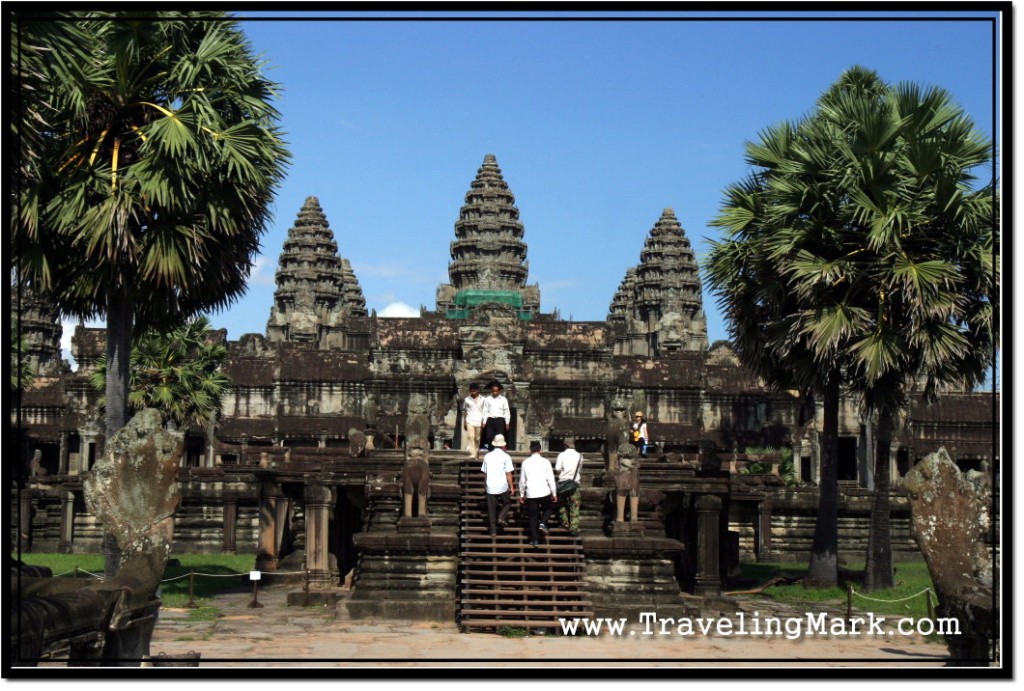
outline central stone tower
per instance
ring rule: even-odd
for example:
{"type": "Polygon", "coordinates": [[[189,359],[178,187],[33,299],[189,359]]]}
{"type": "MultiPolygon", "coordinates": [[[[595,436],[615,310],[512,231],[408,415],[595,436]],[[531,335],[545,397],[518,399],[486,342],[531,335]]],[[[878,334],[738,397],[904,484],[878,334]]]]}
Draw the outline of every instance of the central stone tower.
{"type": "Polygon", "coordinates": [[[525,285],[528,274],[527,246],[523,241],[524,230],[513,195],[503,177],[494,155],[487,154],[467,194],[455,227],[456,240],[451,244],[450,283],[439,286],[437,293],[437,310],[451,319],[465,319],[475,306],[498,303],[514,307],[520,319],[529,320],[540,310],[540,291],[537,285],[525,285]]]}

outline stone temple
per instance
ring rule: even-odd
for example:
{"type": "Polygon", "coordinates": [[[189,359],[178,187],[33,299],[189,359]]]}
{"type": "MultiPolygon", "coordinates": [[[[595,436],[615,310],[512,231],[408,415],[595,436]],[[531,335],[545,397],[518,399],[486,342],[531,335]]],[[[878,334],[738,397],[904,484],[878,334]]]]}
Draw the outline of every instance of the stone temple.
{"type": "MultiPolygon", "coordinates": [[[[255,553],[257,569],[308,574],[314,585],[331,589],[351,578],[346,604],[353,616],[455,617],[465,628],[492,628],[506,622],[541,626],[566,613],[616,613],[716,593],[741,561],[805,559],[811,544],[817,506],[820,406],[792,392],[771,390],[740,365],[728,342],[708,343],[699,268],[686,232],[673,209],[652,210],[652,225],[618,285],[593,286],[611,296],[605,322],[566,321],[542,310],[541,287],[530,283],[525,227],[495,156],[487,154],[470,185],[454,226],[448,282],[437,287],[435,308],[415,318],[380,318],[368,312],[362,290],[317,198],[306,199],[283,245],[266,330],[226,341],[231,355],[225,369],[235,383],[217,423],[209,429],[189,429],[179,478],[183,496],[175,530],[176,551],[255,553]],[[481,509],[482,473],[463,448],[460,404],[470,382],[502,381],[512,414],[508,446],[518,465],[533,440],[552,458],[570,437],[583,454],[581,535],[554,528],[540,553],[530,552],[519,524],[497,538],[488,538],[481,509]],[[644,411],[657,450],[641,461],[639,502],[629,521],[615,521],[615,453],[633,411],[644,411]],[[403,467],[413,438],[426,449],[431,474],[425,515],[403,515],[403,467]],[[782,481],[776,456],[748,457],[749,447],[792,450],[797,484],[782,481]]],[[[99,551],[101,528],[82,500],[82,482],[103,447],[102,418],[87,376],[104,350],[104,330],[78,327],[72,340],[77,372],[60,362],[58,316],[45,304],[26,298],[21,309],[26,355],[37,376],[11,421],[18,426],[23,475],[14,493],[15,536],[24,551],[99,551]]],[[[899,481],[917,460],[943,446],[962,468],[999,467],[992,393],[948,392],[934,405],[916,397],[892,444],[893,542],[898,559],[916,557],[905,496],[899,481]]],[[[843,399],[839,450],[841,554],[858,561],[865,553],[873,467],[871,431],[854,401],[843,399]]]]}

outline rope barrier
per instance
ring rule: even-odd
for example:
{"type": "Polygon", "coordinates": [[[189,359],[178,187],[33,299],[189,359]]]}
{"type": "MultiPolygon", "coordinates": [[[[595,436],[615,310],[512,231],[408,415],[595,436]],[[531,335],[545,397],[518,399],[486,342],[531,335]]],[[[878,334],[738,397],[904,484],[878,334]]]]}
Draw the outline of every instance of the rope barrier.
{"type": "Polygon", "coordinates": [[[175,577],[161,580],[160,583],[166,583],[182,579],[187,577],[191,574],[186,573],[175,577]]]}
{"type": "MultiPolygon", "coordinates": [[[[209,578],[236,578],[249,575],[246,571],[239,573],[204,573],[201,571],[195,571],[194,575],[198,575],[205,576],[209,578]]],[[[304,575],[306,571],[259,571],[263,575],[304,575]]],[[[189,577],[187,573],[181,573],[183,574],[161,580],[162,584],[168,584],[173,580],[178,580],[189,577]]],[[[79,568],[77,572],[89,574],[94,578],[99,578],[101,581],[105,576],[87,571],[83,568],[79,568]]],[[[75,568],[61,573],[52,574],[54,578],[67,575],[75,572],[75,568]]]]}
{"type": "Polygon", "coordinates": [[[880,599],[870,597],[857,592],[851,588],[850,591],[852,594],[865,600],[882,603],[893,603],[907,601],[930,592],[934,594],[934,592],[930,588],[926,588],[919,592],[909,596],[902,598],[890,600],[880,599]]]}

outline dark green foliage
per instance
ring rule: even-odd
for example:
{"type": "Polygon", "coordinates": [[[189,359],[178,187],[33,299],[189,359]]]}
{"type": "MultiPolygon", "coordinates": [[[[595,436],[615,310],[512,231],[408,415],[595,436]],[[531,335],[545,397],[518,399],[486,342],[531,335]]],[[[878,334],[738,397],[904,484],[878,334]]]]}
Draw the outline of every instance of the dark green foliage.
{"type": "MultiPolygon", "coordinates": [[[[131,358],[129,403],[133,409],[156,408],[163,413],[165,421],[172,421],[179,426],[194,423],[203,426],[217,418],[223,396],[231,386],[231,379],[220,369],[227,357],[227,348],[221,343],[211,338],[209,320],[204,316],[163,334],[154,329],[148,331],[133,344],[131,358]]],[[[100,390],[104,390],[106,379],[106,359],[102,358],[92,375],[91,382],[100,390]]]]}
{"type": "Polygon", "coordinates": [[[278,113],[271,104],[277,86],[267,80],[238,25],[217,12],[159,12],[144,20],[129,11],[99,12],[54,14],[52,19],[16,21],[14,51],[20,65],[18,130],[22,147],[17,189],[19,210],[14,227],[14,263],[20,280],[56,302],[62,313],[88,318],[105,313],[108,327],[107,436],[126,422],[130,339],[134,332],[177,324],[201,311],[226,306],[242,293],[288,156],[277,127],[278,113]]]}

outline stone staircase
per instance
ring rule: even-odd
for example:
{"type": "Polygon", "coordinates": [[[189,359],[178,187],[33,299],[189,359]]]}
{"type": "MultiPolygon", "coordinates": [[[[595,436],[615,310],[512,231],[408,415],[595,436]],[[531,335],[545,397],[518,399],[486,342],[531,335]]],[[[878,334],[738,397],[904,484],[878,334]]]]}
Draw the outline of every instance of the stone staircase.
{"type": "MultiPolygon", "coordinates": [[[[570,535],[566,529],[558,525],[557,513],[553,512],[547,535],[537,548],[530,546],[527,513],[514,496],[508,524],[495,538],[489,535],[483,474],[480,470],[481,461],[466,460],[461,464],[460,545],[458,599],[459,625],[466,631],[498,630],[503,627],[516,627],[532,629],[560,629],[559,617],[589,617],[594,614],[583,580],[583,554],[581,538],[570,535]]],[[[526,454],[512,454],[518,481],[518,468],[526,454]]]]}

